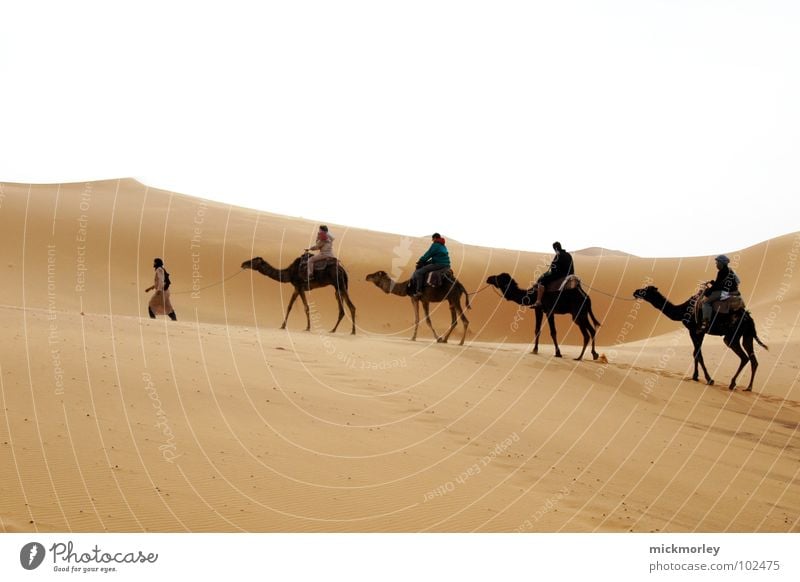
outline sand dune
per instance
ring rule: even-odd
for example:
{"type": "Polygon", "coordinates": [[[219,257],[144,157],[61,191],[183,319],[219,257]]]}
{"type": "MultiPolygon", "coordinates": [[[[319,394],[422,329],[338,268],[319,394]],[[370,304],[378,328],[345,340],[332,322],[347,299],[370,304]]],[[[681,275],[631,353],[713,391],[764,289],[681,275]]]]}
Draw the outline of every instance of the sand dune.
{"type": "MultiPolygon", "coordinates": [[[[771,349],[756,349],[760,364],[753,394],[725,388],[738,362],[719,338],[709,338],[704,351],[716,386],[691,382],[691,345],[684,329],[631,296],[633,289],[652,283],[674,302],[684,301],[714,270],[712,258],[650,259],[610,252],[575,254],[577,267],[602,322],[596,342],[607,360],[574,362],[581,338],[566,316],[556,318],[565,359],[555,359],[546,333],[538,356],[531,355],[532,315],[485,286],[486,276],[508,271],[526,289],[549,262],[550,255],[475,247],[450,241],[456,274],[473,296],[467,345],[437,344],[424,326],[416,343],[409,342],[413,318],[409,300],[385,294],[364,279],[379,268],[405,280],[429,239],[329,225],[337,237],[337,253],[349,272],[352,298],[357,307],[357,335],[328,332],[337,319],[332,289],[311,292],[312,331],[306,333],[303,309],[296,305],[286,331],[278,330],[292,288],[238,267],[243,260],[259,255],[275,266],[287,266],[312,240],[318,223],[223,205],[148,187],[131,179],[60,185],[0,185],[0,314],[5,348],[0,356],[0,468],[0,529],[7,531],[799,531],[800,311],[800,232],[744,249],[728,249],[761,338],[771,349]],[[152,282],[152,257],[162,256],[172,276],[177,323],[146,318],[146,289],[152,282]]],[[[445,306],[432,312],[437,331],[450,321],[445,306]]]]}
{"type": "Polygon", "coordinates": [[[634,257],[636,256],[623,251],[608,249],[600,247],[587,247],[589,248],[579,249],[572,254],[590,256],[607,256],[634,257]]]}

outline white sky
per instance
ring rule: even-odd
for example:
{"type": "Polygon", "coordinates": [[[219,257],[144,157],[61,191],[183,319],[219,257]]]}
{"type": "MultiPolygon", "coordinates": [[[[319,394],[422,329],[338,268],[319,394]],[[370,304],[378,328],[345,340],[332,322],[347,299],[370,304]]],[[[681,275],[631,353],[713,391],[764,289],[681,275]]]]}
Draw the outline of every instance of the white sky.
{"type": "Polygon", "coordinates": [[[420,236],[436,231],[466,243],[547,252],[556,238],[569,250],[598,245],[646,256],[700,255],[731,251],[800,228],[800,2],[759,0],[503,1],[417,1],[139,2],[32,1],[0,3],[0,181],[55,182],[131,176],[154,186],[284,214],[420,236]]]}

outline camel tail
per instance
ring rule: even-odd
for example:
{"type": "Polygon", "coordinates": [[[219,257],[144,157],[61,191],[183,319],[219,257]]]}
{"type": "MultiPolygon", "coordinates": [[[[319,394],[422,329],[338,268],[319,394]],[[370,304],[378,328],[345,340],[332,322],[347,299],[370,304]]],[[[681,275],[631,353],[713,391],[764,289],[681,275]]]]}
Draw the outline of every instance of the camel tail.
{"type": "Polygon", "coordinates": [[[340,290],[344,289],[345,290],[349,289],[349,278],[347,272],[342,268],[337,270],[335,277],[336,284],[338,289],[340,290]]]}
{"type": "Polygon", "coordinates": [[[769,349],[767,345],[763,343],[757,335],[755,324],[755,322],[752,317],[749,311],[746,311],[746,314],[751,323],[752,329],[753,337],[758,344],[766,350],[769,349]]]}
{"type": "Polygon", "coordinates": [[[596,327],[600,327],[601,323],[594,315],[591,303],[591,299],[586,294],[586,298],[588,310],[588,314],[596,327]]]}
{"type": "Polygon", "coordinates": [[[465,299],[466,308],[471,311],[472,307],[471,306],[470,295],[466,290],[464,286],[459,282],[458,281],[458,285],[463,293],[464,293],[465,299]]]}
{"type": "Polygon", "coordinates": [[[591,319],[596,327],[600,327],[601,323],[596,317],[593,312],[592,308],[591,299],[587,293],[581,288],[580,283],[578,288],[583,296],[586,303],[587,309],[588,314],[591,319]]]}

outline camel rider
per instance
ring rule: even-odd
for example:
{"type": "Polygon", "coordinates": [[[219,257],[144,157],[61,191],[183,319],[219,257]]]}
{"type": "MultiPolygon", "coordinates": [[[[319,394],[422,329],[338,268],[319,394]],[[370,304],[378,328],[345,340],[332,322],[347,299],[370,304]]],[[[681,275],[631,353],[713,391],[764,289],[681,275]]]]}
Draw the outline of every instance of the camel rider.
{"type": "Polygon", "coordinates": [[[417,268],[413,275],[415,293],[415,297],[421,297],[427,275],[429,272],[450,268],[450,259],[445,239],[438,233],[432,235],[432,243],[427,252],[420,257],[417,263],[417,268]]]}
{"type": "Polygon", "coordinates": [[[551,263],[549,270],[540,276],[537,281],[537,298],[533,306],[535,308],[541,307],[546,286],[550,283],[568,276],[574,274],[574,264],[571,255],[563,249],[560,242],[556,241],[552,245],[555,252],[556,253],[551,263]]]}
{"type": "Polygon", "coordinates": [[[314,264],[319,261],[325,260],[329,258],[334,258],[333,249],[333,242],[334,238],[326,225],[320,225],[315,244],[306,250],[309,251],[319,250],[318,254],[309,257],[307,264],[307,275],[309,279],[313,278],[314,264]]]}
{"type": "Polygon", "coordinates": [[[702,313],[702,321],[699,331],[704,332],[709,328],[712,312],[712,306],[713,302],[726,299],[731,295],[739,295],[738,287],[740,280],[734,271],[729,267],[730,259],[725,255],[719,255],[715,259],[718,272],[715,281],[710,281],[704,292],[704,298],[701,305],[702,313]]]}

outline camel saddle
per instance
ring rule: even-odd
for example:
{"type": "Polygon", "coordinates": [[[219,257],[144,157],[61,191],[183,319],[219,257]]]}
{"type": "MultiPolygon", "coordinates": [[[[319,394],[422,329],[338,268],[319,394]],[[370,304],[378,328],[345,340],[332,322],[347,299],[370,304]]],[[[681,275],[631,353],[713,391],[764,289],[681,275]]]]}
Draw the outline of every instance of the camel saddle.
{"type": "Polygon", "coordinates": [[[712,307],[713,311],[723,314],[733,313],[745,309],[745,304],[740,294],[738,292],[729,295],[728,297],[713,302],[712,307]]]}
{"type": "Polygon", "coordinates": [[[427,274],[426,285],[433,288],[440,287],[443,283],[448,282],[452,283],[454,280],[454,275],[452,269],[438,269],[427,274]]]}
{"type": "MultiPolygon", "coordinates": [[[[739,292],[734,292],[722,298],[711,303],[713,315],[727,315],[736,313],[744,310],[745,304],[739,292]]],[[[704,289],[700,289],[694,299],[694,311],[695,321],[699,324],[702,320],[702,305],[704,301],[704,289]]]]}
{"type": "MultiPolygon", "coordinates": [[[[314,270],[315,272],[327,269],[330,265],[334,265],[338,264],[338,259],[334,257],[327,257],[326,259],[317,261],[314,265],[314,270]]],[[[301,258],[298,268],[299,273],[303,279],[307,274],[307,267],[309,259],[313,255],[310,253],[304,253],[301,258]]]]}
{"type": "Polygon", "coordinates": [[[580,278],[573,274],[553,280],[545,285],[545,293],[555,293],[573,289],[579,288],[581,283],[580,278]]]}

